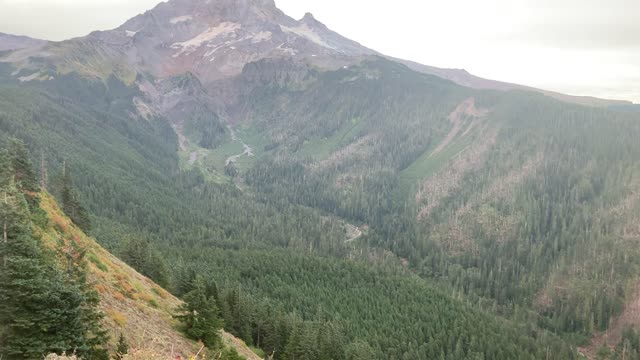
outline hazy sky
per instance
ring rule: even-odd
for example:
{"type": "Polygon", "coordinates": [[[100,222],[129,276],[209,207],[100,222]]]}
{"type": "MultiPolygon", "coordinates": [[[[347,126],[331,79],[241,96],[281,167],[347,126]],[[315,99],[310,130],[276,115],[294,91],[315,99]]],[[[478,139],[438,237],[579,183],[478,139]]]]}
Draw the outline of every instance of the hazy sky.
{"type": "MultiPolygon", "coordinates": [[[[276,0],[277,5],[292,17],[301,18],[308,10],[332,29],[369,47],[389,55],[441,67],[463,68],[476,75],[492,79],[518,83],[572,94],[624,99],[640,102],[640,0],[385,0],[276,0]]],[[[84,35],[93,30],[115,28],[129,18],[154,6],[160,0],[0,0],[0,31],[54,40],[84,35]]]]}

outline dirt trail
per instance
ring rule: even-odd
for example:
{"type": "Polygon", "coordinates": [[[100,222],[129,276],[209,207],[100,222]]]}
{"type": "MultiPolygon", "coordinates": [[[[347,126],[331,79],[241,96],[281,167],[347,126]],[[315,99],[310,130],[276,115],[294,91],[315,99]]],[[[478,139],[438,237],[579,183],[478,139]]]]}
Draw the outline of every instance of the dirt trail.
{"type": "Polygon", "coordinates": [[[231,135],[232,141],[241,143],[243,146],[244,150],[242,153],[235,155],[231,156],[226,160],[225,165],[226,166],[236,161],[240,158],[244,156],[251,157],[255,156],[255,155],[252,148],[241,139],[240,139],[232,128],[228,126],[227,128],[229,129],[231,135]]]}

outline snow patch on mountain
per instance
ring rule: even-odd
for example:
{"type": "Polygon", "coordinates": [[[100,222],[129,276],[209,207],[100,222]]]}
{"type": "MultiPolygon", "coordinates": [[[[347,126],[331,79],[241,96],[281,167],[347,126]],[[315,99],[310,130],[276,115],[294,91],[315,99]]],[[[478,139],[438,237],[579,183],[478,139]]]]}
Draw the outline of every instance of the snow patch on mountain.
{"type": "MultiPolygon", "coordinates": [[[[214,43],[210,43],[205,46],[212,49],[206,52],[203,56],[203,58],[209,58],[221,49],[226,48],[233,50],[237,50],[237,46],[231,46],[245,41],[251,41],[252,44],[256,44],[262,42],[271,40],[273,34],[267,31],[263,31],[256,34],[249,35],[238,39],[226,41],[222,44],[214,43]]],[[[214,61],[216,57],[212,57],[209,61],[214,61]]]]}
{"type": "MultiPolygon", "coordinates": [[[[219,50],[229,45],[229,44],[237,42],[238,41],[231,41],[233,42],[228,42],[218,46],[212,47],[214,48],[206,52],[203,56],[203,58],[207,58],[212,56],[213,55],[219,50]]],[[[211,61],[215,60],[215,58],[212,58],[211,61]]]]}
{"type": "Polygon", "coordinates": [[[269,31],[263,31],[254,35],[251,40],[254,44],[261,42],[267,41],[271,40],[273,34],[269,31]]]}
{"type": "Polygon", "coordinates": [[[175,25],[176,24],[193,20],[193,16],[189,15],[183,15],[185,16],[181,16],[175,17],[170,19],[170,23],[175,25]]]}
{"type": "Polygon", "coordinates": [[[284,53],[293,56],[297,55],[297,50],[293,49],[293,48],[286,45],[286,44],[283,43],[276,48],[276,49],[280,50],[284,53]]]}
{"type": "Polygon", "coordinates": [[[226,36],[231,34],[235,34],[236,30],[241,29],[241,24],[229,22],[223,22],[218,26],[210,28],[191,39],[183,42],[178,42],[171,45],[171,48],[179,51],[173,55],[174,58],[183,55],[189,55],[196,51],[202,46],[211,42],[221,36],[226,36]]]}
{"type": "Polygon", "coordinates": [[[40,72],[36,72],[28,76],[24,76],[19,78],[19,81],[22,82],[29,82],[40,78],[41,76],[40,72]]]}
{"type": "Polygon", "coordinates": [[[126,30],[125,33],[127,37],[134,37],[137,33],[138,32],[134,31],[126,30]]]}
{"type": "Polygon", "coordinates": [[[241,43],[245,41],[251,41],[252,44],[258,44],[258,43],[271,40],[273,34],[269,31],[261,31],[260,33],[244,36],[238,39],[228,40],[222,43],[214,42],[213,41],[207,44],[207,48],[211,48],[201,57],[205,58],[210,58],[209,61],[214,61],[216,58],[211,56],[220,50],[225,49],[237,50],[238,48],[234,45],[241,43]]]}
{"type": "Polygon", "coordinates": [[[336,50],[336,48],[330,45],[317,33],[306,23],[296,27],[289,27],[280,25],[282,31],[300,36],[305,38],[321,46],[332,50],[336,50]]]}

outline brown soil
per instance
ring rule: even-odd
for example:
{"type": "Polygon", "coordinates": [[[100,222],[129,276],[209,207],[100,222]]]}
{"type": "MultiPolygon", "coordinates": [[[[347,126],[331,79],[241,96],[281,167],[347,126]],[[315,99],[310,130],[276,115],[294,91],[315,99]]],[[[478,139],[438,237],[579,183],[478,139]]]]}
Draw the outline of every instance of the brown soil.
{"type": "Polygon", "coordinates": [[[603,346],[608,346],[612,348],[619,344],[622,338],[622,334],[625,329],[632,328],[636,328],[640,327],[640,282],[637,283],[631,300],[626,306],[622,314],[612,320],[608,329],[605,333],[598,334],[592,338],[589,346],[578,348],[578,351],[584,355],[589,359],[596,359],[596,355],[599,348],[603,346]]]}

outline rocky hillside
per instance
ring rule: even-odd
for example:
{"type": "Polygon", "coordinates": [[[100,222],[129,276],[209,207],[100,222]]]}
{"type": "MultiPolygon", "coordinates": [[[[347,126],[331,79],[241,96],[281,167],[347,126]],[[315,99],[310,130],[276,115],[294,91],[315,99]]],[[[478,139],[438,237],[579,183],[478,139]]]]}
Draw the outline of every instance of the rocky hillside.
{"type": "MultiPolygon", "coordinates": [[[[120,335],[124,335],[133,352],[142,351],[146,354],[154,354],[154,358],[189,358],[198,352],[202,346],[185,338],[177,329],[178,323],[172,316],[182,302],[146,277],[140,274],[104,249],[72,223],[66,215],[61,211],[56,202],[48,193],[44,192],[39,195],[40,205],[50,220],[45,227],[38,229],[43,240],[50,248],[63,255],[66,248],[72,244],[87,251],[89,278],[100,296],[100,309],[106,315],[103,324],[110,334],[112,351],[120,335]]],[[[261,359],[240,340],[225,332],[222,337],[227,345],[233,347],[248,360],[256,360],[261,359]]]]}

